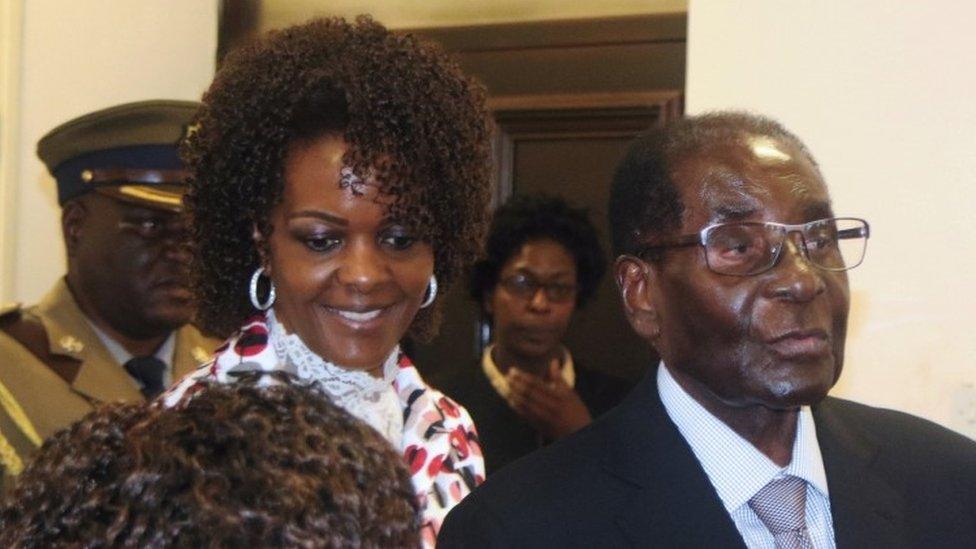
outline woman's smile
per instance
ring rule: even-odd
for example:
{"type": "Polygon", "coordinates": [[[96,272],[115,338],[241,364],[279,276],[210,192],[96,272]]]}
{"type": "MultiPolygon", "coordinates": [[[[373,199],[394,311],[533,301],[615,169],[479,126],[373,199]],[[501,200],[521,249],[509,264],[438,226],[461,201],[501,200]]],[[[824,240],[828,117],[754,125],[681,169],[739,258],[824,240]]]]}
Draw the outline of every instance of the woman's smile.
{"type": "Polygon", "coordinates": [[[322,308],[330,317],[342,323],[351,329],[361,331],[373,330],[379,327],[385,322],[394,318],[394,308],[399,304],[395,304],[384,306],[354,307],[330,306],[323,306],[322,308]]]}

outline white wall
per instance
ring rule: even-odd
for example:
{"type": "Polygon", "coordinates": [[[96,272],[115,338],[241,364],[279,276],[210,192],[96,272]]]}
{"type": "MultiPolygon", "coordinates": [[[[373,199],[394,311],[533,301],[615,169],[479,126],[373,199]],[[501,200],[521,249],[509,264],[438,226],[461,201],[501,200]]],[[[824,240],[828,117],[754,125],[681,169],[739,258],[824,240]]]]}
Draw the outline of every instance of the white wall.
{"type": "Polygon", "coordinates": [[[822,166],[839,215],[861,216],[871,221],[873,231],[865,264],[851,272],[852,313],[845,371],[834,394],[865,402],[912,412],[976,437],[976,290],[976,227],[972,213],[976,199],[976,38],[972,28],[976,4],[951,0],[916,2],[865,1],[691,0],[689,12],[687,111],[693,113],[722,108],[744,108],[772,115],[804,139],[822,166]]]}
{"type": "Polygon", "coordinates": [[[12,26],[20,31],[21,39],[18,43],[5,36],[0,42],[5,63],[2,98],[6,98],[0,112],[4,129],[10,121],[15,127],[14,135],[4,145],[0,162],[15,169],[0,171],[0,196],[15,204],[0,211],[0,228],[13,227],[14,231],[0,232],[0,302],[13,299],[30,303],[41,297],[65,269],[54,183],[35,154],[36,141],[47,131],[67,119],[114,104],[153,98],[198,99],[213,77],[218,25],[217,0],[2,0],[13,7],[12,26]]]}

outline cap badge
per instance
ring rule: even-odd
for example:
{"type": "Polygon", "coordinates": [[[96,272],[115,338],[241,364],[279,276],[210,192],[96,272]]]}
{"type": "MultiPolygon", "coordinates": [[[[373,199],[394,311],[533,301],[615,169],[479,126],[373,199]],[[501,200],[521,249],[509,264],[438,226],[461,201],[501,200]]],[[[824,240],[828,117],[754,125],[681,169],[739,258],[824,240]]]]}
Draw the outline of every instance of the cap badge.
{"type": "Polygon", "coordinates": [[[201,127],[199,123],[190,124],[186,125],[183,134],[183,140],[191,137],[198,132],[201,127]]]}

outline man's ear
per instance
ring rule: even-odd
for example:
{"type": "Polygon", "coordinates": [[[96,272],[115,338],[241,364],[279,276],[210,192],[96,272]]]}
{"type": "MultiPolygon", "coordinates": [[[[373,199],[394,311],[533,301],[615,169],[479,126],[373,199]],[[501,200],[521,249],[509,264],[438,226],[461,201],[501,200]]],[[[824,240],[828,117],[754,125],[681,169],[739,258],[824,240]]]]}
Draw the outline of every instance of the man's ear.
{"type": "Polygon", "coordinates": [[[87,219],[89,210],[82,199],[74,199],[64,204],[62,208],[61,217],[61,228],[67,256],[71,257],[75,255],[83,231],[83,227],[87,219]]]}
{"type": "Polygon", "coordinates": [[[659,315],[653,297],[653,289],[654,279],[657,275],[652,268],[634,256],[622,255],[615,262],[614,271],[615,277],[622,299],[625,314],[633,329],[643,338],[651,342],[655,341],[660,333],[659,315]]]}

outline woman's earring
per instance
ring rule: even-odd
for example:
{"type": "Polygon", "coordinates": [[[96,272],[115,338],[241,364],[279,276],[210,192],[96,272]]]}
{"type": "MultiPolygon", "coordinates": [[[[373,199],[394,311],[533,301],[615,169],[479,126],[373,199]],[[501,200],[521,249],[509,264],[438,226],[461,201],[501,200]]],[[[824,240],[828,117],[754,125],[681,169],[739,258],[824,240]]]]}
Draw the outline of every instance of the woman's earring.
{"type": "Polygon", "coordinates": [[[254,272],[250,280],[249,293],[250,302],[258,310],[264,311],[270,308],[275,301],[276,295],[274,283],[269,279],[269,292],[265,302],[260,302],[258,296],[258,283],[261,276],[264,272],[264,267],[258,267],[254,272]]]}
{"type": "Polygon", "coordinates": [[[424,300],[420,306],[421,308],[425,308],[429,306],[433,303],[436,298],[438,289],[438,284],[435,276],[432,273],[427,289],[424,300]]]}

